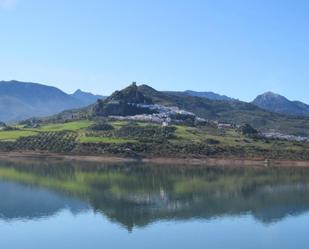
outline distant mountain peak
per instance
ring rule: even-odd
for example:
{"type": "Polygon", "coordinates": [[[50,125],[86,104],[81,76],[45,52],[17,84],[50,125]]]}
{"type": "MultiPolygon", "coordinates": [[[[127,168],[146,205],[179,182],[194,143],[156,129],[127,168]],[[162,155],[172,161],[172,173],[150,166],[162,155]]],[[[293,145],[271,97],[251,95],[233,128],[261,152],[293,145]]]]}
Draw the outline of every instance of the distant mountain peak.
{"type": "Polygon", "coordinates": [[[87,92],[80,89],[78,89],[71,95],[82,94],[90,94],[95,95],[90,92],[87,92]]]}
{"type": "Polygon", "coordinates": [[[98,99],[102,99],[106,97],[99,95],[95,95],[89,92],[85,92],[80,89],[77,89],[71,96],[80,101],[85,105],[87,105],[94,104],[98,99]]]}
{"type": "Polygon", "coordinates": [[[276,96],[280,95],[271,91],[268,91],[260,95],[266,95],[272,96],[276,96]]]}
{"type": "Polygon", "coordinates": [[[309,105],[306,104],[298,101],[292,101],[281,95],[270,91],[268,91],[258,96],[254,99],[252,103],[257,106],[263,109],[274,112],[284,114],[302,116],[309,116],[309,105]]]}
{"type": "Polygon", "coordinates": [[[277,104],[282,104],[285,102],[290,102],[287,98],[279,94],[275,93],[271,91],[267,91],[269,92],[266,92],[257,96],[253,101],[253,103],[261,105],[270,104],[274,104],[279,105],[277,104]]]}
{"type": "Polygon", "coordinates": [[[80,89],[77,89],[73,94],[73,95],[75,94],[86,93],[80,89]]]}
{"type": "Polygon", "coordinates": [[[264,93],[258,96],[258,97],[269,98],[282,98],[286,99],[285,97],[279,94],[275,93],[271,91],[268,91],[264,93]]]}

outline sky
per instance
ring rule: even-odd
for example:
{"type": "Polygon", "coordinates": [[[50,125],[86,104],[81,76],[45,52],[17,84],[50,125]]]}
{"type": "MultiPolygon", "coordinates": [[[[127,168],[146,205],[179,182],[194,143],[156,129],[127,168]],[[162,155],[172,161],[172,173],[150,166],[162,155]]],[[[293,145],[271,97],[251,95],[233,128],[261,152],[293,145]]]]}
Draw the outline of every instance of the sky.
{"type": "Polygon", "coordinates": [[[147,84],[159,90],[181,90],[212,91],[250,102],[258,95],[266,91],[271,91],[284,95],[293,100],[299,100],[309,103],[309,1],[303,0],[105,0],[0,0],[0,80],[16,80],[41,83],[55,86],[69,93],[79,89],[105,95],[122,88],[135,81],[139,84],[147,84]]]}

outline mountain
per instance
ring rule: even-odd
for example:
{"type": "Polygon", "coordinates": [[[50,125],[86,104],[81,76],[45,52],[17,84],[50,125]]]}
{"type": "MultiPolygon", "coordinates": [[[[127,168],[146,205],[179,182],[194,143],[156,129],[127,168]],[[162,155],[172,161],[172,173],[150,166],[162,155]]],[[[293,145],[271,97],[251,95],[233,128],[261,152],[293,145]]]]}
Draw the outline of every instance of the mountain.
{"type": "Polygon", "coordinates": [[[309,116],[309,105],[306,104],[299,101],[291,101],[285,97],[271,92],[267,92],[263,94],[256,97],[252,103],[257,106],[263,109],[273,112],[290,115],[303,116],[309,116]]]}
{"type": "Polygon", "coordinates": [[[204,98],[215,100],[222,100],[229,101],[234,100],[234,99],[227,96],[218,94],[213,92],[201,92],[189,90],[187,90],[182,92],[172,91],[167,91],[166,93],[170,94],[179,95],[183,95],[199,97],[204,98]]]}
{"type": "Polygon", "coordinates": [[[139,85],[133,84],[122,90],[114,92],[111,96],[103,100],[98,100],[94,105],[81,109],[63,112],[49,118],[50,121],[69,120],[73,117],[91,117],[102,116],[104,117],[112,115],[119,116],[125,116],[141,114],[149,114],[154,110],[144,107],[148,105],[158,105],[171,108],[174,107],[193,113],[199,117],[209,120],[240,125],[249,124],[253,127],[263,132],[267,132],[274,131],[292,135],[303,136],[309,136],[309,117],[300,117],[270,112],[259,107],[253,104],[237,100],[226,101],[224,100],[215,100],[182,94],[177,94],[166,92],[158,91],[147,85],[139,85]]]}
{"type": "Polygon", "coordinates": [[[67,94],[57,88],[34,83],[29,83],[14,81],[0,81],[0,120],[5,122],[16,121],[32,117],[34,116],[39,117],[50,115],[60,112],[67,109],[79,108],[85,105],[82,101],[67,94]]]}
{"type": "Polygon", "coordinates": [[[157,104],[167,107],[177,107],[182,110],[193,113],[198,116],[205,119],[242,125],[248,123],[253,127],[262,131],[275,131],[293,135],[309,135],[309,116],[309,106],[303,103],[296,101],[291,101],[282,96],[272,93],[267,93],[257,97],[252,103],[248,103],[232,99],[224,97],[217,95],[206,98],[206,94],[198,93],[192,91],[178,92],[166,92],[158,91],[147,85],[143,85],[137,86],[135,83],[120,91],[116,91],[108,98],[99,95],[95,95],[78,90],[72,95],[67,94],[57,88],[34,83],[29,83],[14,81],[0,81],[0,121],[8,122],[21,120],[33,117],[53,116],[47,119],[55,119],[60,120],[73,118],[80,118],[92,116],[101,116],[118,115],[123,116],[130,115],[154,113],[158,111],[144,106],[157,104]]]}
{"type": "Polygon", "coordinates": [[[91,93],[82,91],[83,90],[77,89],[71,96],[78,100],[82,102],[85,106],[88,105],[95,103],[98,99],[103,99],[107,97],[100,95],[95,95],[91,93]]]}

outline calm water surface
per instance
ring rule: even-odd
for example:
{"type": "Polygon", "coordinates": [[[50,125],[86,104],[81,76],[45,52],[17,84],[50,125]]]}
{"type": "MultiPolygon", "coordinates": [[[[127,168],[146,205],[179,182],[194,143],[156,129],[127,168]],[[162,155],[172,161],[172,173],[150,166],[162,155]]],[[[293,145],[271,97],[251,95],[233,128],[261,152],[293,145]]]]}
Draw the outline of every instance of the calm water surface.
{"type": "Polygon", "coordinates": [[[219,249],[266,248],[279,249],[292,248],[305,249],[309,248],[309,171],[305,169],[285,169],[265,168],[255,169],[212,167],[189,167],[157,166],[137,164],[121,164],[107,165],[94,163],[29,160],[17,162],[0,161],[0,248],[44,249],[59,248],[69,249],[126,248],[204,248],[219,249]]]}

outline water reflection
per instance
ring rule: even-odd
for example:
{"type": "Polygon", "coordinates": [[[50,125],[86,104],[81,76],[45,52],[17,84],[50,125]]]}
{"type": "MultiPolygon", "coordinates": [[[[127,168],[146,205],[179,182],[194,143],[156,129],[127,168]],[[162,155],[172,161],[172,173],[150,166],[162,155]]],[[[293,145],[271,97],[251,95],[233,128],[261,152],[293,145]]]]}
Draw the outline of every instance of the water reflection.
{"type": "Polygon", "coordinates": [[[0,207],[0,218],[6,221],[25,220],[32,219],[30,220],[43,218],[55,215],[64,209],[68,209],[71,213],[76,214],[88,210],[89,206],[85,203],[75,199],[70,198],[64,195],[59,194],[49,190],[36,187],[32,187],[23,185],[17,183],[4,181],[0,183],[0,194],[1,198],[0,207]]]}
{"type": "Polygon", "coordinates": [[[60,210],[67,209],[74,213],[78,213],[90,209],[96,212],[100,212],[113,222],[119,223],[129,230],[137,226],[145,226],[155,221],[166,220],[209,219],[221,216],[237,216],[243,214],[249,214],[255,217],[259,222],[270,223],[279,221],[290,215],[297,215],[309,210],[309,169],[244,168],[202,167],[190,167],[157,166],[138,164],[120,164],[108,165],[93,163],[36,160],[22,162],[0,161],[0,218],[8,221],[16,219],[37,219],[57,214],[60,210]]]}

